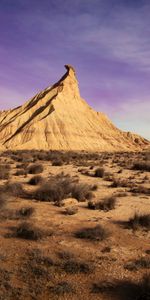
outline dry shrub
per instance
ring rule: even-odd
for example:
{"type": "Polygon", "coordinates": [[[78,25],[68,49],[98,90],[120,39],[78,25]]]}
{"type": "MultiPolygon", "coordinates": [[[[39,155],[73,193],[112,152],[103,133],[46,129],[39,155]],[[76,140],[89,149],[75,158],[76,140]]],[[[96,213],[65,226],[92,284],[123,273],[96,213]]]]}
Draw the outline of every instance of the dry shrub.
{"type": "Polygon", "coordinates": [[[130,262],[125,265],[124,268],[130,271],[136,271],[142,269],[150,269],[150,258],[148,258],[142,257],[138,259],[130,262]]]}
{"type": "Polygon", "coordinates": [[[18,176],[22,176],[27,174],[27,171],[22,169],[19,170],[13,175],[18,176]]]}
{"type": "Polygon", "coordinates": [[[37,185],[42,183],[43,181],[43,180],[42,176],[38,175],[35,175],[37,176],[33,176],[29,181],[28,184],[33,185],[37,185]]]}
{"type": "Polygon", "coordinates": [[[64,192],[61,186],[57,185],[56,182],[46,182],[48,183],[44,183],[39,189],[37,189],[33,195],[33,198],[39,201],[52,202],[61,201],[65,196],[64,192]]]}
{"type": "Polygon", "coordinates": [[[50,287],[50,292],[51,292],[56,295],[58,296],[62,296],[66,294],[74,294],[75,292],[75,291],[71,283],[65,282],[67,281],[64,281],[60,282],[54,286],[50,287]]]}
{"type": "Polygon", "coordinates": [[[64,259],[62,260],[66,260],[73,259],[74,258],[74,254],[72,252],[65,250],[63,250],[57,253],[59,258],[64,259]]]}
{"type": "Polygon", "coordinates": [[[27,194],[23,188],[22,184],[17,182],[13,182],[15,183],[7,183],[3,186],[2,190],[6,193],[7,193],[15,197],[21,197],[26,198],[27,196],[27,194]]]}
{"type": "Polygon", "coordinates": [[[7,201],[7,197],[6,194],[5,194],[1,192],[0,193],[0,210],[5,206],[7,201]]]}
{"type": "Polygon", "coordinates": [[[133,218],[130,218],[128,222],[129,229],[130,228],[134,229],[132,230],[137,230],[141,228],[149,230],[150,228],[150,214],[146,214],[140,215],[136,213],[133,218]]]}
{"type": "Polygon", "coordinates": [[[76,199],[80,202],[81,201],[85,201],[86,199],[88,200],[92,198],[93,197],[93,193],[89,190],[91,190],[91,188],[88,184],[76,183],[77,184],[73,184],[71,187],[71,196],[76,199]]]}
{"type": "Polygon", "coordinates": [[[126,179],[119,179],[113,178],[112,180],[112,184],[109,186],[114,188],[121,187],[130,187],[134,184],[132,183],[131,183],[126,179]]]}
{"type": "Polygon", "coordinates": [[[17,216],[25,218],[27,218],[33,215],[33,214],[35,210],[33,207],[23,207],[16,212],[17,216]]]}
{"type": "Polygon", "coordinates": [[[141,194],[150,195],[150,188],[143,186],[137,186],[130,189],[130,191],[134,194],[141,194]]]}
{"type": "Polygon", "coordinates": [[[59,175],[52,177],[48,182],[44,183],[37,189],[33,195],[33,197],[37,200],[42,201],[55,202],[59,202],[64,199],[67,198],[71,198],[69,197],[75,198],[79,201],[84,201],[87,199],[91,198],[93,194],[91,192],[91,187],[90,185],[77,183],[75,179],[74,179],[69,176],[59,175]]]}
{"type": "Polygon", "coordinates": [[[94,191],[98,190],[98,186],[95,184],[91,186],[91,191],[94,191]]]}
{"type": "Polygon", "coordinates": [[[105,173],[105,172],[104,168],[97,168],[94,173],[94,176],[97,177],[103,178],[105,173]]]}
{"type": "Polygon", "coordinates": [[[10,166],[11,165],[0,165],[0,180],[7,180],[9,178],[10,166]]]}
{"type": "Polygon", "coordinates": [[[109,197],[108,197],[101,201],[96,202],[92,201],[89,201],[88,204],[88,208],[90,209],[97,210],[101,210],[108,211],[114,209],[115,209],[116,202],[116,198],[115,196],[111,196],[109,197]]]}
{"type": "Polygon", "coordinates": [[[93,272],[94,268],[93,266],[86,262],[80,261],[78,261],[74,259],[70,260],[69,260],[64,263],[62,267],[65,272],[71,274],[75,274],[80,273],[89,274],[93,272]]]}
{"type": "Polygon", "coordinates": [[[106,229],[102,226],[101,225],[97,225],[97,226],[89,228],[87,227],[88,228],[83,228],[79,230],[75,233],[75,237],[82,239],[86,239],[94,241],[102,241],[106,239],[109,235],[110,234],[107,229],[106,229]]]}
{"type": "Polygon", "coordinates": [[[42,165],[40,164],[34,164],[30,166],[29,165],[28,172],[30,174],[38,174],[43,172],[43,170],[44,170],[42,165]]]}
{"type": "Polygon", "coordinates": [[[20,223],[15,229],[14,232],[14,236],[18,238],[29,240],[34,240],[36,241],[42,238],[44,234],[42,230],[40,228],[36,227],[32,224],[31,223],[23,222],[24,223],[20,223]]]}
{"type": "Polygon", "coordinates": [[[68,215],[72,215],[77,214],[78,210],[78,207],[76,206],[69,206],[71,207],[67,207],[65,210],[65,214],[68,215]]]}
{"type": "Polygon", "coordinates": [[[140,162],[135,162],[132,167],[133,170],[140,170],[150,172],[150,161],[145,161],[147,162],[142,161],[140,162]]]}
{"type": "Polygon", "coordinates": [[[52,166],[62,166],[64,164],[63,160],[57,159],[59,160],[56,160],[52,161],[52,166]]]}

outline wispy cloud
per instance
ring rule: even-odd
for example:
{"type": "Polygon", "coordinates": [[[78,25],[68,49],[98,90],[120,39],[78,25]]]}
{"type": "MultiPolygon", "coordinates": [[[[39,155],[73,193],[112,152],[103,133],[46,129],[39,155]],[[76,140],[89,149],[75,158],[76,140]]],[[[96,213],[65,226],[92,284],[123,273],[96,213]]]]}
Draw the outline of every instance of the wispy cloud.
{"type": "Polygon", "coordinates": [[[149,87],[150,69],[150,5],[149,0],[138,0],[134,1],[130,0],[64,0],[62,5],[62,0],[29,0],[23,1],[17,0],[12,4],[12,0],[0,0],[0,63],[1,67],[0,80],[0,109],[4,107],[9,107],[21,104],[28,98],[32,97],[37,91],[55,82],[58,78],[64,72],[63,65],[67,63],[73,64],[76,67],[81,90],[81,95],[97,110],[108,112],[110,116],[123,128],[138,131],[142,128],[143,135],[147,135],[148,119],[147,112],[149,108],[150,91],[149,87]],[[140,119],[138,114],[141,110],[142,112],[140,119]]]}

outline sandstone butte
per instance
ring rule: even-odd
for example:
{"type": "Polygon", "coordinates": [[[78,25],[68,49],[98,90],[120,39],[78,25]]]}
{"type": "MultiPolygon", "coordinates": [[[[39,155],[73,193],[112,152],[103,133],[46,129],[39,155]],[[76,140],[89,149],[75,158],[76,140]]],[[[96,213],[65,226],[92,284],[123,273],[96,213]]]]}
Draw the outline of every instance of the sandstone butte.
{"type": "Polygon", "coordinates": [[[52,86],[47,88],[28,101],[23,105],[14,109],[0,112],[0,150],[9,149],[19,149],[68,150],[105,151],[138,151],[142,150],[150,145],[150,142],[143,138],[135,134],[128,132],[124,132],[115,127],[113,124],[104,113],[94,111],[80,95],[78,84],[75,71],[73,67],[69,65],[65,65],[67,70],[63,77],[58,82],[52,86]]]}

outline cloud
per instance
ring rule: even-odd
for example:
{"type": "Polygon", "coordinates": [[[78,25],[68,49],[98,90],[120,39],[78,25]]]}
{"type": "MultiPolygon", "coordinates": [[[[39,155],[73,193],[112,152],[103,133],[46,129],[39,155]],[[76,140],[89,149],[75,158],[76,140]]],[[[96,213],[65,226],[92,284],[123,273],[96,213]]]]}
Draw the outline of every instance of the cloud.
{"type": "Polygon", "coordinates": [[[149,41],[150,31],[149,21],[150,15],[150,5],[144,5],[135,10],[136,9],[130,9],[130,11],[128,7],[119,7],[112,11],[111,14],[108,14],[105,21],[100,21],[99,24],[94,24],[94,22],[89,16],[89,21],[90,25],[79,32],[79,36],[73,36],[72,38],[77,42],[78,40],[79,45],[84,45],[84,48],[88,51],[94,52],[92,54],[98,53],[104,57],[117,60],[127,64],[131,64],[135,69],[139,69],[143,71],[150,71],[150,39],[149,41]]]}

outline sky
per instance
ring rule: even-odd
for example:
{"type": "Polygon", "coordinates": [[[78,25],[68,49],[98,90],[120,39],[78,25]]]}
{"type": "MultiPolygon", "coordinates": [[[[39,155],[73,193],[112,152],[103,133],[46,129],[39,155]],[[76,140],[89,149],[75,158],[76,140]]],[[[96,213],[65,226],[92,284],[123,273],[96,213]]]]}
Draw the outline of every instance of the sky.
{"type": "Polygon", "coordinates": [[[22,104],[41,90],[54,83],[65,73],[64,64],[71,64],[76,69],[81,95],[95,110],[105,112],[118,128],[127,131],[135,132],[149,139],[150,139],[150,0],[41,0],[0,0],[0,110],[12,108],[22,104]]]}

